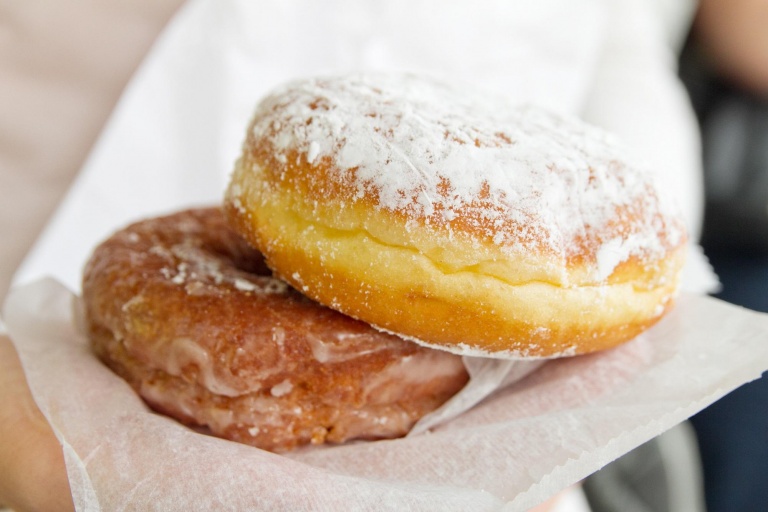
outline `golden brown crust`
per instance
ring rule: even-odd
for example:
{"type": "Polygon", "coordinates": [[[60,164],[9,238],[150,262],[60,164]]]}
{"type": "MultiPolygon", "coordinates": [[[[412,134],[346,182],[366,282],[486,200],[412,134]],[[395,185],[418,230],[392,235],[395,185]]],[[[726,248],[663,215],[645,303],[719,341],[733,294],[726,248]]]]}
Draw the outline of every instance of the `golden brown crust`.
{"type": "Polygon", "coordinates": [[[337,443],[356,438],[386,438],[404,435],[418,418],[439,406],[462,387],[468,378],[460,359],[448,353],[425,349],[311,302],[270,275],[260,256],[226,226],[218,209],[193,210],[137,223],[119,232],[96,249],[84,274],[83,293],[89,334],[96,354],[133,386],[152,407],[192,425],[203,425],[216,435],[274,451],[285,451],[306,443],[337,443]]]}
{"type": "Polygon", "coordinates": [[[530,109],[514,110],[509,117],[489,111],[483,102],[463,106],[464,96],[445,94],[457,106],[447,122],[434,114],[440,105],[427,94],[411,96],[410,89],[424,88],[438,96],[445,91],[406,77],[404,86],[387,78],[365,76],[301,82],[287,86],[263,102],[253,119],[227,195],[225,211],[231,224],[265,254],[269,267],[304,294],[339,311],[421,343],[461,353],[499,357],[549,357],[590,352],[625,342],[658,321],[673,303],[684,258],[685,236],[682,223],[646,171],[621,160],[623,153],[593,129],[530,109]],[[484,164],[478,170],[471,167],[476,160],[484,164]]]}

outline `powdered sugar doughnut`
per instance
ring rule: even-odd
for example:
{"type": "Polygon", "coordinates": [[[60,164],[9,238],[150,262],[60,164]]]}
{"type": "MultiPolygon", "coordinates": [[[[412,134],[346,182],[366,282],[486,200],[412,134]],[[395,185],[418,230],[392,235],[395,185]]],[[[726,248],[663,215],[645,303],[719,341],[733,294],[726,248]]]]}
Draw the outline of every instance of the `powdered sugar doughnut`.
{"type": "Polygon", "coordinates": [[[565,118],[531,106],[515,106],[492,96],[414,76],[373,74],[313,79],[287,84],[263,100],[257,108],[227,194],[226,211],[233,226],[265,254],[267,263],[276,273],[310,297],[337,310],[413,340],[459,353],[503,357],[546,357],[592,352],[626,341],[656,322],[672,305],[684,256],[685,230],[676,209],[657,187],[651,173],[627,159],[626,152],[612,137],[573,118],[565,118]]]}
{"type": "Polygon", "coordinates": [[[87,266],[82,286],[88,332],[97,355],[128,381],[152,407],[189,424],[203,426],[216,435],[274,451],[285,451],[303,444],[340,443],[350,439],[390,438],[404,435],[421,416],[435,409],[467,383],[468,377],[460,357],[440,351],[431,350],[379,331],[309,300],[271,276],[260,255],[227,227],[219,209],[202,209],[140,222],[120,231],[97,248],[87,266]]]}

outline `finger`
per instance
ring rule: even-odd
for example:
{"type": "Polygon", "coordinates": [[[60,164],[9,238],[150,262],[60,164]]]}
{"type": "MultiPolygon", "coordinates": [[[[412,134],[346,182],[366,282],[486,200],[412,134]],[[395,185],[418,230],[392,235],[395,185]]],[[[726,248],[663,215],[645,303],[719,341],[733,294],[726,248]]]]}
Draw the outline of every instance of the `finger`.
{"type": "Polygon", "coordinates": [[[0,503],[18,512],[37,510],[56,511],[69,511],[74,510],[61,447],[51,428],[35,403],[26,381],[15,347],[7,336],[0,334],[0,503]]]}

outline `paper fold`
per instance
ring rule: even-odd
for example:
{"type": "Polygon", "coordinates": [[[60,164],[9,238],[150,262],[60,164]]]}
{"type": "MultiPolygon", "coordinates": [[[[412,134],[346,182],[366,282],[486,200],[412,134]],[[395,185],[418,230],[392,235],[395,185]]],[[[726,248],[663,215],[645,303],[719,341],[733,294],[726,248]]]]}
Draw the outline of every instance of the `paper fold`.
{"type": "Polygon", "coordinates": [[[743,383],[758,377],[768,366],[768,317],[705,297],[683,294],[675,310],[647,333],[618,348],[596,354],[544,362],[535,372],[496,392],[465,413],[427,432],[398,440],[354,443],[332,448],[302,451],[282,456],[196,433],[172,420],[152,413],[129,387],[96,360],[75,327],[72,294],[55,281],[47,280],[14,289],[3,312],[35,397],[65,447],[65,456],[78,510],[166,510],[196,508],[299,510],[346,508],[369,510],[525,510],[585,477],[623,453],[671,427],[743,383]]]}

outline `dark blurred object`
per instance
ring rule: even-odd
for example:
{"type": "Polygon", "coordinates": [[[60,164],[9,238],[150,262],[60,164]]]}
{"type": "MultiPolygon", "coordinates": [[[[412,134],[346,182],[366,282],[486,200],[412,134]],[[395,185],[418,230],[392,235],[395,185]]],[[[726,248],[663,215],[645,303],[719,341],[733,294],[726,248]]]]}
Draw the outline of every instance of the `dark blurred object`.
{"type": "Polygon", "coordinates": [[[688,422],[684,422],[611,463],[584,481],[583,490],[592,512],[703,512],[704,508],[698,449],[693,430],[688,422]]]}
{"type": "MultiPolygon", "coordinates": [[[[706,198],[705,223],[703,227],[702,245],[722,283],[718,298],[758,311],[768,312],[768,100],[741,89],[715,74],[693,44],[689,43],[681,58],[681,76],[688,89],[701,124],[706,198]]],[[[699,440],[708,512],[761,512],[768,509],[768,379],[764,373],[763,378],[741,387],[690,419],[699,440]]]]}
{"type": "Polygon", "coordinates": [[[688,89],[701,126],[702,137],[706,204],[702,243],[709,251],[745,252],[765,256],[768,262],[768,101],[745,91],[714,75],[705,60],[690,43],[681,60],[681,76],[688,89]]]}

